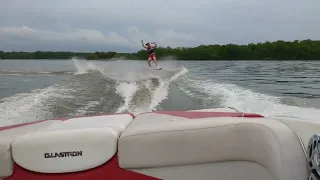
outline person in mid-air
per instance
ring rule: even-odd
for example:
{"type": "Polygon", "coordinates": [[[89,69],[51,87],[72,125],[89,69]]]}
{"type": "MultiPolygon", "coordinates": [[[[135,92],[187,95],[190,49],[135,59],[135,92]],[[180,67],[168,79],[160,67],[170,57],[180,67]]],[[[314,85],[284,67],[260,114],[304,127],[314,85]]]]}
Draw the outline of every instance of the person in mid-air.
{"type": "Polygon", "coordinates": [[[157,44],[153,43],[154,45],[155,46],[151,46],[151,44],[149,42],[145,44],[144,45],[143,40],[141,40],[143,48],[145,48],[147,51],[149,55],[148,60],[149,69],[151,69],[151,65],[150,62],[152,61],[156,64],[156,68],[159,69],[160,69],[157,64],[156,59],[156,57],[155,52],[154,52],[157,47],[157,44]]]}

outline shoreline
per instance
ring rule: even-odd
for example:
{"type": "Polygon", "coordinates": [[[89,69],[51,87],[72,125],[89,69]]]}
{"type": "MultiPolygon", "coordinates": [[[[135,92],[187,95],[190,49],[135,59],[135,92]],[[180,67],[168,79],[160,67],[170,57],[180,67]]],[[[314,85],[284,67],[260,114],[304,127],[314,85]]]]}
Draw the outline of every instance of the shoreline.
{"type": "MultiPolygon", "coordinates": [[[[276,62],[283,61],[294,61],[296,62],[301,61],[306,62],[310,61],[312,62],[316,61],[320,61],[320,59],[311,60],[299,59],[286,59],[288,60],[271,59],[265,60],[267,59],[252,59],[248,60],[240,59],[233,59],[235,60],[226,59],[216,60],[218,59],[212,60],[193,60],[175,59],[157,59],[157,61],[195,61],[199,62],[212,61],[238,61],[236,62],[243,61],[247,62],[249,61],[253,61],[251,62],[258,61],[269,61],[267,62],[274,61],[278,61],[276,62]]],[[[40,61],[61,61],[72,60],[72,58],[68,58],[70,59],[0,59],[0,63],[2,61],[17,61],[21,60],[26,61],[30,60],[35,61],[33,60],[40,61]]],[[[95,61],[115,61],[118,59],[104,59],[100,60],[96,59],[79,59],[77,60],[95,61]]],[[[123,61],[147,61],[147,59],[126,59],[124,60],[120,60],[123,61]]]]}
{"type": "MultiPolygon", "coordinates": [[[[175,48],[167,47],[158,47],[155,52],[157,59],[162,60],[167,58],[176,60],[193,61],[239,61],[243,60],[248,61],[296,61],[300,60],[307,61],[307,60],[314,61],[320,61],[320,41],[307,39],[301,41],[297,40],[293,41],[278,41],[261,43],[242,45],[233,44],[219,45],[202,45],[195,47],[179,47],[175,48]]],[[[82,52],[60,51],[47,51],[25,52],[6,52],[0,51],[0,60],[4,59],[11,60],[18,59],[22,60],[33,59],[56,59],[54,60],[76,58],[80,59],[104,61],[113,60],[146,60],[148,56],[147,52],[143,49],[133,53],[121,53],[112,51],[100,52],[82,52]]]]}

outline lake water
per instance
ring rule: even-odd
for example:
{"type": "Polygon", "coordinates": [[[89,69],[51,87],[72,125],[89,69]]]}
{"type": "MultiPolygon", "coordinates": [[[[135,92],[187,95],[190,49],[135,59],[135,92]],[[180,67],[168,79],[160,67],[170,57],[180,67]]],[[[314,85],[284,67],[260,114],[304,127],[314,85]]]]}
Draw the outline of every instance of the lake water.
{"type": "Polygon", "coordinates": [[[233,107],[240,111],[258,113],[268,117],[299,119],[314,121],[320,121],[318,117],[320,113],[320,62],[310,61],[223,61],[159,61],[160,66],[165,69],[161,71],[153,70],[147,72],[147,61],[89,61],[73,59],[74,60],[0,60],[0,126],[53,118],[116,112],[131,112],[136,113],[153,110],[185,110],[220,107],[233,107]]]}

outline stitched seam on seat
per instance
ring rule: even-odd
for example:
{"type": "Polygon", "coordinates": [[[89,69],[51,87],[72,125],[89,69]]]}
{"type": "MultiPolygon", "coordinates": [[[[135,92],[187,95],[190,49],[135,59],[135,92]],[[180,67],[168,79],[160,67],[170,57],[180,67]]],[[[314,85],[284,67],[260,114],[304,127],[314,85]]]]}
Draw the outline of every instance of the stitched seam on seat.
{"type": "Polygon", "coordinates": [[[302,139],[298,132],[293,128],[289,127],[291,126],[286,123],[287,122],[279,121],[284,124],[294,132],[294,133],[297,137],[302,147],[304,154],[306,158],[307,160],[308,158],[307,151],[304,144],[302,139]]]}

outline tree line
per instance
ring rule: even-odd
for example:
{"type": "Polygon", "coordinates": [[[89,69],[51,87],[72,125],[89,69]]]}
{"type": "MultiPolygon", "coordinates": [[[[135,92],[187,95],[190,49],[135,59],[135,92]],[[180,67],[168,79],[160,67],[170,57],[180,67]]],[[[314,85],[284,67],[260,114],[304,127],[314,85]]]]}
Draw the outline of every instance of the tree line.
{"type": "MultiPolygon", "coordinates": [[[[175,48],[167,47],[158,47],[156,51],[157,58],[160,59],[168,56],[172,56],[179,60],[320,60],[320,41],[312,40],[308,39],[308,40],[283,41],[279,40],[279,41],[261,43],[242,45],[233,44],[219,45],[202,45],[195,47],[179,47],[175,48]]],[[[142,49],[134,53],[101,52],[88,53],[74,52],[43,52],[39,51],[35,52],[6,52],[0,51],[0,58],[3,59],[69,59],[73,57],[78,57],[90,60],[107,60],[115,58],[122,59],[145,60],[148,56],[145,50],[142,49]]]]}

